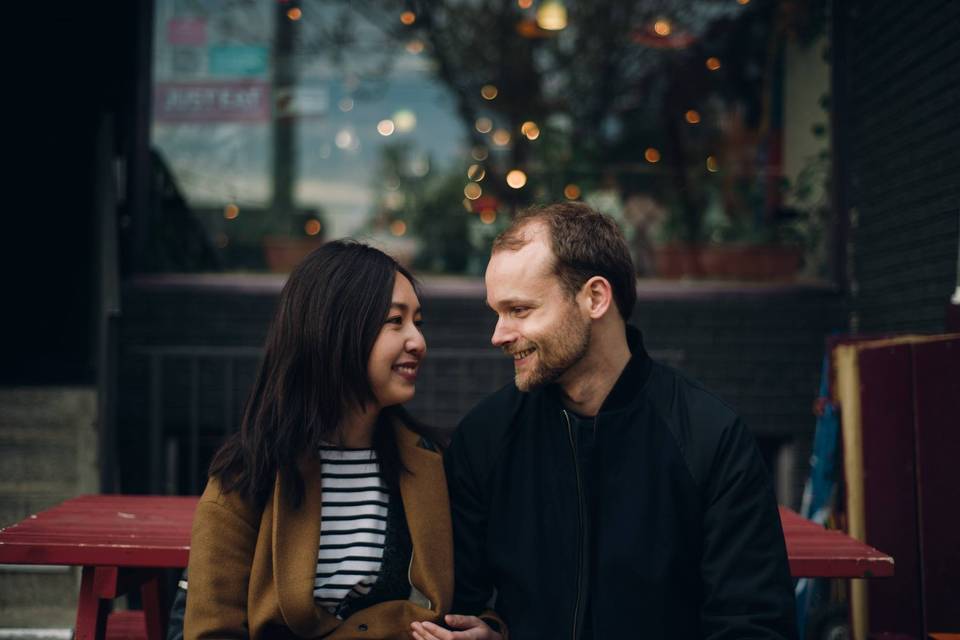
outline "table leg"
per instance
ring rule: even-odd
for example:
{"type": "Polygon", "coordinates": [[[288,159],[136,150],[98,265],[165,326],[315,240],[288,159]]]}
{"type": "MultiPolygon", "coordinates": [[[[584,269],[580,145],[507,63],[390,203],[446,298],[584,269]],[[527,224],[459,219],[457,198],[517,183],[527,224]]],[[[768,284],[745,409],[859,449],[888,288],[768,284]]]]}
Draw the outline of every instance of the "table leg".
{"type": "Polygon", "coordinates": [[[167,624],[168,612],[165,605],[165,600],[163,596],[162,585],[163,571],[156,571],[141,584],[141,594],[146,626],[147,640],[163,640],[167,624]]]}
{"type": "Polygon", "coordinates": [[[95,585],[95,567],[85,565],[82,570],[81,586],[79,595],[75,635],[75,640],[104,640],[106,636],[106,626],[108,611],[107,602],[101,599],[96,592],[95,585]]]}

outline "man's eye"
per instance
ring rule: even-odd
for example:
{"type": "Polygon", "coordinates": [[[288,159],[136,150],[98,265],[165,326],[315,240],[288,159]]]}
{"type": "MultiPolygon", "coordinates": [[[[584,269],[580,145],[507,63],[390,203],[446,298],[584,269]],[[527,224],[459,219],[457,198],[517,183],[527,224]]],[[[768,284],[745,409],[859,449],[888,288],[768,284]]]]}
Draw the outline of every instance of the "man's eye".
{"type": "Polygon", "coordinates": [[[515,307],[510,310],[516,315],[521,315],[529,311],[529,308],[525,307],[515,307]]]}

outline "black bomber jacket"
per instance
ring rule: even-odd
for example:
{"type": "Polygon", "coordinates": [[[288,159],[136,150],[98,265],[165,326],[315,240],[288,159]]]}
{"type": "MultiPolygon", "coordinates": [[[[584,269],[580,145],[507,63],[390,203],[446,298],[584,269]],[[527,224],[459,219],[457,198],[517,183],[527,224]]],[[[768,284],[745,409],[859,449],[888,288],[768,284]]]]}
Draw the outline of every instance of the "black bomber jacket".
{"type": "Polygon", "coordinates": [[[445,457],[453,517],[456,585],[454,612],[480,614],[491,602],[506,624],[512,639],[577,640],[589,624],[595,638],[694,639],[797,638],[792,586],[772,484],[754,440],[734,411],[703,387],[647,357],[639,330],[627,328],[632,357],[597,415],[593,463],[594,504],[587,506],[575,456],[574,434],[554,384],[525,394],[511,383],[481,402],[461,421],[445,457]]]}

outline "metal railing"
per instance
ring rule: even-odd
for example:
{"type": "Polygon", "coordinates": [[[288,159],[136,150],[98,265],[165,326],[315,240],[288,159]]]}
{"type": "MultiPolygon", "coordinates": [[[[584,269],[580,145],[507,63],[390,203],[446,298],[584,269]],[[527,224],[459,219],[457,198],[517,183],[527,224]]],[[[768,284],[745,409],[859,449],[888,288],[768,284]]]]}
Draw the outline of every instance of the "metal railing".
{"type": "MultiPolygon", "coordinates": [[[[151,493],[199,493],[206,479],[203,470],[207,462],[202,449],[206,446],[208,453],[239,427],[239,410],[253,380],[238,380],[238,371],[245,367],[252,374],[262,356],[261,347],[159,345],[130,347],[126,354],[144,359],[146,370],[146,398],[149,489],[151,493]],[[186,406],[182,407],[183,400],[178,398],[176,404],[169,389],[174,383],[180,388],[186,388],[186,406]],[[216,374],[201,384],[201,369],[216,374]]],[[[418,394],[407,406],[422,421],[443,428],[452,428],[458,419],[478,401],[507,382],[513,374],[511,361],[497,349],[432,348],[423,362],[419,377],[418,394]]],[[[683,360],[683,352],[666,350],[652,353],[655,358],[675,366],[683,360]]]]}

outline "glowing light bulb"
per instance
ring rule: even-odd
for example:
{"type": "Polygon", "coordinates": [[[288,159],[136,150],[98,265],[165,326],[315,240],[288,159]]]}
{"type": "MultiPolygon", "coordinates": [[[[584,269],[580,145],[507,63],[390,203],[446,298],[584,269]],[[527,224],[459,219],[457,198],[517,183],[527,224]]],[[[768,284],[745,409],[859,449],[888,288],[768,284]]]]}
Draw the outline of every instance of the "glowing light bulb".
{"type": "Polygon", "coordinates": [[[521,189],[527,182],[527,175],[521,170],[515,169],[507,173],[506,181],[509,186],[514,189],[521,189]]]}

